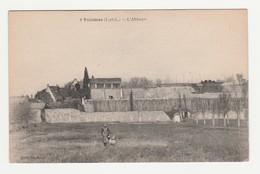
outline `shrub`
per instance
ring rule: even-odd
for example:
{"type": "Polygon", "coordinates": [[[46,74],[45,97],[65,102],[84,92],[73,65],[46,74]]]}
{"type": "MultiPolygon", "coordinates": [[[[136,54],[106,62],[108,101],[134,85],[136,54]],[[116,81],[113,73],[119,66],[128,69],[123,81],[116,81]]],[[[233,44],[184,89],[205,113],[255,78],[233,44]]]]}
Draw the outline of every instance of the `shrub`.
{"type": "Polygon", "coordinates": [[[79,109],[79,104],[81,104],[81,103],[80,99],[67,99],[69,100],[65,100],[63,103],[63,108],[70,108],[79,109]]]}
{"type": "Polygon", "coordinates": [[[62,101],[64,102],[53,102],[49,104],[47,108],[53,109],[62,108],[72,108],[82,110],[80,106],[81,104],[81,100],[79,99],[68,99],[66,100],[62,101]]]}
{"type": "Polygon", "coordinates": [[[33,115],[31,111],[30,104],[28,101],[26,101],[19,103],[15,103],[11,105],[10,106],[10,123],[20,123],[25,124],[30,123],[28,122],[32,119],[32,115],[33,115]]]}
{"type": "Polygon", "coordinates": [[[51,109],[62,108],[63,108],[63,104],[60,102],[53,102],[49,104],[47,108],[51,109]]]}

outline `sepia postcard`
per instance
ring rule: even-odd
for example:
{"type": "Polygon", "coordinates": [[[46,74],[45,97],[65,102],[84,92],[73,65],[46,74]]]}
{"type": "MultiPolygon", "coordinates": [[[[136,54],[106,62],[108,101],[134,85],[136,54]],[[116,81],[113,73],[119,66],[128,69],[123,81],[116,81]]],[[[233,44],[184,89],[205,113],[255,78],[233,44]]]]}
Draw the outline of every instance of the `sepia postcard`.
{"type": "Polygon", "coordinates": [[[88,163],[151,162],[249,162],[248,65],[247,9],[220,10],[110,10],[46,11],[9,11],[8,18],[9,80],[9,162],[14,163],[88,163]]]}

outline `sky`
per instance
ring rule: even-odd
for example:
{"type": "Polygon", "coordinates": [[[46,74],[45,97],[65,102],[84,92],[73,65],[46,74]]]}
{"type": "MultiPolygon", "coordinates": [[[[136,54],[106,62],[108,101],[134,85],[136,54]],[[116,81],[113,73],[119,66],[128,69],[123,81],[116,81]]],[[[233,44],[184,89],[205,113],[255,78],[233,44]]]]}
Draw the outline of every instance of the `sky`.
{"type": "Polygon", "coordinates": [[[158,79],[170,79],[174,82],[196,82],[207,79],[218,80],[241,72],[247,79],[248,71],[247,10],[151,10],[141,11],[136,11],[31,11],[9,12],[9,90],[10,96],[33,95],[38,91],[46,88],[47,84],[63,86],[67,82],[72,81],[75,77],[79,80],[83,78],[84,68],[87,67],[90,76],[99,77],[121,77],[124,81],[134,77],[146,77],[153,80],[158,79]],[[116,18],[120,21],[105,21],[105,18],[110,19],[116,18]],[[97,18],[104,21],[92,21],[97,18]],[[136,17],[140,20],[130,20],[136,17]],[[89,20],[84,22],[84,18],[89,20]]]}

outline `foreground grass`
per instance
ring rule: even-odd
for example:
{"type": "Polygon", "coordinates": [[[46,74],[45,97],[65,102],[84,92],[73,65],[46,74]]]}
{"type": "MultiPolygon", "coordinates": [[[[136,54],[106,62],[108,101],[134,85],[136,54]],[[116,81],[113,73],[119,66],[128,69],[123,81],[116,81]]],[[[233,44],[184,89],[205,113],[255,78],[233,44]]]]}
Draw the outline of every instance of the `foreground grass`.
{"type": "Polygon", "coordinates": [[[118,123],[110,124],[110,128],[116,136],[117,144],[114,146],[104,147],[102,143],[100,134],[102,123],[88,123],[66,124],[39,124],[27,131],[23,130],[10,132],[10,162],[31,162],[35,163],[42,162],[117,162],[186,162],[190,161],[194,162],[209,161],[248,161],[248,132],[246,128],[237,129],[236,127],[232,126],[226,128],[197,125],[190,122],[184,122],[182,123],[158,123],[136,124],[118,123]]]}

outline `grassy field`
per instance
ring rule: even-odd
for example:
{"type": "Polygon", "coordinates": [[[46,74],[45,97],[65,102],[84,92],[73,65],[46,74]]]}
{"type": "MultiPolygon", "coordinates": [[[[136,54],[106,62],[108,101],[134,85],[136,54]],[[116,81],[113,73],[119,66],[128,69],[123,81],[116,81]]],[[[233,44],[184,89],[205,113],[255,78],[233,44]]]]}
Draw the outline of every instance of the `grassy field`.
{"type": "Polygon", "coordinates": [[[190,161],[194,162],[211,161],[247,161],[249,152],[248,148],[248,130],[244,127],[237,129],[235,125],[235,120],[231,121],[231,126],[226,128],[219,126],[213,127],[209,125],[197,125],[190,121],[183,122],[181,123],[142,123],[137,124],[117,123],[109,124],[111,131],[115,134],[117,142],[115,146],[104,147],[101,140],[101,131],[102,123],[88,123],[66,124],[43,124],[31,125],[30,128],[17,131],[10,131],[10,162],[28,163],[65,162],[186,162],[190,161]]]}

